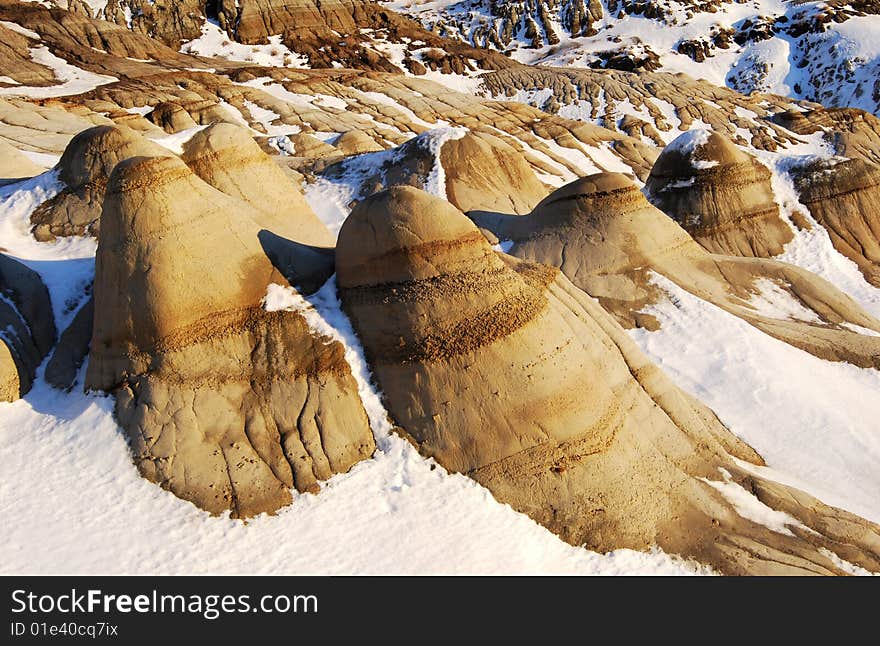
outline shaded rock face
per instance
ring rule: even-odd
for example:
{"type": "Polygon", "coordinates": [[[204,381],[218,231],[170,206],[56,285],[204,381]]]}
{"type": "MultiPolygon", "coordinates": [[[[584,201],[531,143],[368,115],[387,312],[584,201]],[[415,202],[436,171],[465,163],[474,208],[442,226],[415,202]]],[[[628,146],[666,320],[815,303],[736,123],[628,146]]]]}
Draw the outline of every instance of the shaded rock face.
{"type": "Polygon", "coordinates": [[[655,205],[672,217],[702,245],[711,252],[741,256],[770,257],[782,253],[784,245],[794,237],[791,227],[782,220],[772,191],[770,170],[751,156],[737,148],[724,136],[714,132],[696,130],[685,133],[671,143],[659,156],[646,182],[646,188],[655,205]]]}
{"type": "Polygon", "coordinates": [[[33,237],[41,241],[51,241],[60,236],[98,235],[104,195],[109,177],[116,164],[122,160],[139,155],[170,155],[166,149],[147,140],[134,131],[122,126],[97,126],[80,132],[68,144],[59,162],[60,178],[67,187],[57,195],[39,206],[31,216],[33,237]]]}
{"type": "Polygon", "coordinates": [[[337,253],[337,275],[341,299],[362,341],[391,415],[420,452],[488,487],[498,499],[527,514],[569,542],[602,551],[624,547],[641,549],[657,544],[669,551],[695,557],[729,573],[829,573],[837,570],[817,548],[833,541],[845,542],[852,557],[874,569],[880,567],[880,528],[781,486],[743,474],[732,457],[760,463],[760,457],[727,430],[710,411],[678,389],[643,356],[619,325],[596,303],[554,270],[495,253],[462,213],[445,202],[410,187],[397,187],[370,197],[356,207],[340,232],[337,253]],[[742,518],[707,480],[718,480],[721,467],[771,505],[784,509],[825,534],[796,530],[793,535],[778,534],[742,518]]]}
{"type": "Polygon", "coordinates": [[[0,253],[0,401],[14,401],[25,395],[31,388],[37,368],[54,345],[56,334],[54,316],[48,291],[37,273],[19,262],[0,253]]]}
{"type": "Polygon", "coordinates": [[[189,113],[182,106],[177,103],[169,101],[165,101],[156,105],[148,115],[151,122],[160,127],[167,133],[172,134],[195,127],[198,125],[189,113]]]}
{"type": "Polygon", "coordinates": [[[291,500],[290,488],[315,492],[319,482],[373,454],[374,440],[340,343],[312,333],[300,314],[293,311],[266,312],[260,305],[270,282],[285,283],[266,256],[259,242],[263,213],[207,185],[178,159],[169,157],[136,157],[118,164],[110,178],[102,220],[102,236],[98,247],[94,293],[95,316],[86,386],[115,393],[117,419],[128,435],[137,465],[142,475],[214,514],[229,511],[238,518],[276,510],[291,500]]]}
{"type": "Polygon", "coordinates": [[[75,383],[77,375],[89,351],[94,321],[94,300],[90,297],[80,308],[72,321],[61,334],[58,342],[46,367],[45,374],[46,381],[55,388],[67,391],[71,390],[75,383]]]}
{"type": "Polygon", "coordinates": [[[835,248],[842,254],[857,264],[868,282],[880,288],[880,166],[858,159],[821,161],[792,171],[801,202],[808,208],[811,214],[827,231],[835,248]]]}
{"type": "Polygon", "coordinates": [[[602,173],[580,179],[552,192],[527,216],[508,216],[484,212],[471,212],[469,217],[495,238],[515,241],[509,252],[524,260],[556,266],[579,288],[597,299],[622,325],[656,329],[658,322],[643,310],[665,296],[654,281],[654,274],[667,278],[687,291],[739,317],[768,334],[824,359],[847,361],[863,367],[880,366],[880,337],[857,334],[846,323],[880,331],[880,322],[828,282],[803,269],[770,259],[735,257],[709,253],[671,219],[649,203],[628,177],[615,173],[602,173]],[[772,317],[763,313],[751,303],[754,296],[761,294],[760,282],[769,281],[810,313],[811,320],[772,317]]]}

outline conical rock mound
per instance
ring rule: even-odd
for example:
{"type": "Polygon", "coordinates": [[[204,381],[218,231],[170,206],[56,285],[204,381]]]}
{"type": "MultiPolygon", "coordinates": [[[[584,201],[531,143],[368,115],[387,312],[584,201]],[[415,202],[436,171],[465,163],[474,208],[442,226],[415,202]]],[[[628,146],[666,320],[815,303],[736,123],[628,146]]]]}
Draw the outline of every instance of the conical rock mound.
{"type": "Polygon", "coordinates": [[[481,212],[468,214],[478,225],[499,239],[515,241],[509,253],[522,259],[558,267],[575,285],[597,299],[625,325],[655,328],[658,322],[642,310],[663,297],[651,275],[662,275],[695,295],[728,311],[775,337],[826,359],[847,361],[867,368],[880,365],[880,337],[861,335],[846,327],[845,323],[880,331],[880,322],[828,282],[803,269],[770,259],[737,257],[711,254],[694,241],[677,223],[650,204],[628,177],[615,173],[600,173],[577,180],[551,193],[529,216],[510,216],[481,212]],[[767,316],[751,303],[759,295],[762,278],[788,293],[806,311],[811,313],[811,321],[767,316]]]}
{"type": "Polygon", "coordinates": [[[264,253],[258,237],[263,226],[248,214],[264,214],[202,182],[180,159],[167,157],[138,158],[119,163],[111,176],[104,207],[94,289],[94,325],[86,385],[115,393],[117,419],[128,435],[137,465],[142,475],[214,514],[229,510],[237,517],[273,511],[290,502],[290,489],[314,490],[319,482],[371,455],[375,444],[341,345],[311,332],[301,315],[291,311],[266,312],[260,304],[271,282],[285,283],[264,253]]]}
{"type": "Polygon", "coordinates": [[[723,135],[705,130],[692,130],[681,135],[664,149],[656,161],[646,182],[646,187],[655,205],[672,217],[702,245],[711,252],[740,256],[770,257],[781,253],[785,244],[793,238],[793,231],[780,217],[771,186],[771,173],[765,166],[738,148],[723,135]]]}
{"type": "Polygon", "coordinates": [[[248,203],[252,208],[264,212],[259,221],[274,233],[303,244],[327,247],[334,246],[334,237],[313,212],[299,189],[259,146],[243,127],[218,122],[195,134],[184,146],[182,158],[200,178],[218,190],[248,203]]]}
{"type": "Polygon", "coordinates": [[[58,195],[39,206],[31,216],[34,237],[41,241],[50,241],[59,236],[99,235],[99,220],[108,179],[116,164],[129,157],[171,155],[169,151],[143,137],[133,130],[122,126],[97,126],[84,130],[72,138],[59,161],[60,178],[66,186],[58,195]]]}
{"type": "Polygon", "coordinates": [[[880,288],[880,166],[858,159],[820,161],[793,171],[801,203],[808,208],[812,216],[826,229],[835,248],[842,254],[857,264],[868,282],[880,288]]]}
{"type": "Polygon", "coordinates": [[[337,275],[341,299],[362,341],[392,417],[418,449],[451,470],[467,474],[490,489],[498,499],[531,516],[570,543],[602,551],[624,547],[643,549],[658,544],[666,550],[691,556],[729,573],[827,573],[839,571],[819,549],[832,544],[856,561],[880,569],[880,528],[781,486],[745,475],[732,458],[761,462],[759,456],[725,429],[712,412],[678,389],[640,353],[621,327],[596,303],[555,270],[496,254],[462,213],[444,201],[413,188],[399,187],[371,196],[356,207],[340,231],[337,252],[337,275]],[[761,499],[792,514],[794,530],[779,534],[740,516],[717,488],[728,477],[758,493],[761,499]],[[805,529],[800,523],[821,529],[821,534],[805,529]]]}

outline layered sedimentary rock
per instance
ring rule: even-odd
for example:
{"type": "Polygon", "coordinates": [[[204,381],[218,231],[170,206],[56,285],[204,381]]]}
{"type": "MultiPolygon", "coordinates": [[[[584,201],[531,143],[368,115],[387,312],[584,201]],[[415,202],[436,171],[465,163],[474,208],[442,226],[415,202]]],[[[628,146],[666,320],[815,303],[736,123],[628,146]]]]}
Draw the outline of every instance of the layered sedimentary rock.
{"type": "Polygon", "coordinates": [[[301,191],[258,145],[244,128],[219,122],[195,134],[184,146],[182,158],[200,178],[215,188],[250,205],[264,214],[260,219],[272,232],[304,244],[320,246],[334,246],[334,237],[314,213],[306,201],[301,191]]]}
{"type": "Polygon", "coordinates": [[[499,239],[515,241],[508,252],[522,259],[559,267],[575,285],[597,299],[625,326],[657,327],[657,321],[643,309],[664,296],[652,276],[663,276],[695,295],[722,308],[775,337],[825,359],[847,361],[863,367],[880,367],[880,337],[858,334],[846,325],[856,325],[880,332],[880,322],[828,282],[803,269],[770,259],[735,257],[709,253],[671,219],[649,203],[628,177],[615,173],[601,173],[583,178],[554,191],[527,216],[511,216],[482,212],[469,214],[479,226],[499,239]],[[762,292],[762,284],[779,290],[806,313],[802,318],[768,316],[752,303],[762,292]]]}
{"type": "Polygon", "coordinates": [[[835,248],[842,254],[857,264],[868,282],[880,288],[880,166],[855,157],[855,159],[844,159],[820,160],[792,171],[801,203],[808,208],[812,216],[826,229],[835,248]]]}
{"type": "Polygon", "coordinates": [[[556,270],[495,253],[468,219],[448,203],[411,187],[397,187],[370,197],[356,207],[340,232],[337,253],[337,275],[341,299],[362,341],[392,417],[419,450],[451,470],[467,474],[490,489],[498,499],[531,516],[571,543],[602,551],[624,547],[643,549],[653,544],[707,562],[727,573],[826,573],[839,571],[819,549],[828,544],[871,569],[880,569],[880,528],[780,485],[745,474],[732,457],[760,463],[760,457],[728,431],[710,411],[678,389],[640,353],[621,327],[597,304],[556,270]],[[789,534],[776,533],[739,515],[716,487],[728,477],[754,491],[763,502],[793,515],[789,534]]]}
{"type": "Polygon", "coordinates": [[[10,257],[0,254],[0,401],[14,401],[27,393],[31,388],[37,367],[52,348],[56,335],[54,316],[48,291],[37,273],[10,257]]]}
{"type": "Polygon", "coordinates": [[[266,312],[260,305],[270,283],[286,283],[264,253],[259,236],[265,228],[264,213],[215,189],[197,177],[182,161],[171,157],[136,157],[118,164],[111,177],[105,200],[94,287],[95,318],[86,386],[113,392],[116,397],[116,417],[130,439],[136,464],[144,476],[212,513],[229,512],[242,517],[275,510],[291,501],[290,490],[314,491],[319,481],[346,470],[374,452],[373,437],[340,343],[313,333],[297,311],[266,312]]]}
{"type": "Polygon", "coordinates": [[[383,147],[376,142],[373,138],[361,131],[357,130],[351,130],[345,132],[334,141],[334,146],[345,155],[353,155],[365,153],[382,151],[383,147]]]}
{"type": "Polygon", "coordinates": [[[50,241],[59,236],[89,235],[98,236],[104,195],[110,174],[118,162],[131,157],[142,155],[146,156],[167,155],[171,153],[132,130],[121,126],[97,126],[78,133],[69,143],[59,163],[60,172],[59,176],[65,187],[58,195],[39,206],[31,216],[34,237],[41,241],[50,241]]]}
{"type": "Polygon", "coordinates": [[[656,161],[646,182],[646,188],[654,204],[673,218],[701,244],[711,252],[741,256],[771,257],[782,253],[784,245],[794,237],[791,227],[782,220],[772,191],[770,170],[753,157],[742,151],[723,135],[705,130],[693,130],[681,135],[666,147],[656,161]]]}

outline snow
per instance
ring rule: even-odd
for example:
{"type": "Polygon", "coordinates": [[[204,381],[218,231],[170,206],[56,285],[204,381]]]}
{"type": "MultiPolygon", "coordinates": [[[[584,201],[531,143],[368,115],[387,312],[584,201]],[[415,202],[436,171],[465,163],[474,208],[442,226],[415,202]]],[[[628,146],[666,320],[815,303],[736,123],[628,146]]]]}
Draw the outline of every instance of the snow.
{"type": "Polygon", "coordinates": [[[244,105],[253,120],[261,124],[265,128],[266,136],[273,137],[282,137],[286,135],[298,133],[300,130],[299,126],[282,123],[276,125],[274,122],[280,120],[280,115],[249,100],[245,100],[244,105]]]}
{"type": "Polygon", "coordinates": [[[224,517],[213,517],[141,478],[130,460],[127,444],[112,418],[111,398],[53,391],[41,381],[24,401],[0,405],[0,470],[16,476],[0,481],[0,513],[16,521],[1,524],[0,540],[4,546],[3,573],[197,574],[531,573],[590,574],[687,574],[706,572],[656,550],[648,554],[619,549],[606,556],[569,546],[521,514],[495,501],[487,491],[463,475],[450,475],[419,456],[405,441],[393,435],[378,455],[324,484],[319,495],[299,495],[275,516],[263,515],[243,523],[224,517]]]}
{"type": "Polygon", "coordinates": [[[748,150],[771,170],[771,182],[775,198],[780,207],[781,214],[791,225],[794,237],[784,248],[782,253],[776,259],[802,267],[824,278],[849,295],[874,316],[880,317],[880,290],[867,282],[855,263],[841,254],[835,249],[826,229],[811,216],[808,208],[801,203],[789,170],[818,157],[829,160],[832,156],[830,146],[824,139],[824,133],[820,131],[801,138],[802,142],[775,153],[752,149],[748,150]],[[795,212],[800,213],[811,226],[811,230],[800,230],[790,223],[790,217],[795,212]]]}
{"type": "Polygon", "coordinates": [[[215,23],[208,21],[202,26],[202,35],[197,39],[185,43],[181,48],[180,52],[206,57],[215,57],[233,61],[247,62],[256,65],[270,67],[308,68],[308,58],[292,51],[282,43],[282,34],[269,37],[269,43],[262,45],[246,45],[235,42],[215,23]]]}
{"type": "Polygon", "coordinates": [[[151,140],[178,155],[182,154],[184,145],[198,132],[208,127],[207,125],[199,125],[194,127],[182,130],[176,133],[162,137],[151,138],[151,140]]]}
{"type": "Polygon", "coordinates": [[[16,23],[0,20],[0,25],[6,28],[16,32],[29,38],[35,39],[39,40],[41,38],[39,34],[16,23]]]}
{"type": "MultiPolygon", "coordinates": [[[[859,107],[876,113],[880,108],[873,86],[880,71],[877,34],[880,30],[880,15],[856,15],[852,6],[836,6],[839,20],[846,13],[843,23],[827,22],[821,30],[790,36],[781,22],[768,39],[747,41],[741,45],[731,39],[725,47],[715,46],[712,39],[724,29],[744,34],[743,22],[766,22],[785,17],[789,26],[796,21],[810,22],[828,7],[824,3],[781,0],[750,0],[746,2],[724,2],[702,12],[691,3],[675,0],[655,4],[666,14],[651,18],[626,13],[628,5],[618,5],[613,15],[602,2],[603,17],[593,23],[595,35],[575,38],[562,26],[561,12],[579,0],[563,0],[557,3],[543,3],[560,43],[550,46],[542,25],[536,24],[546,44],[534,50],[525,34],[523,16],[514,28],[513,40],[505,48],[506,53],[521,63],[565,68],[602,66],[601,53],[621,50],[636,58],[652,50],[659,56],[659,71],[684,74],[722,87],[726,85],[744,92],[775,92],[837,106],[859,107]],[[682,41],[697,41],[710,45],[707,57],[700,63],[677,51],[682,41]]],[[[442,23],[445,33],[476,45],[494,47],[493,43],[476,39],[476,31],[491,25],[500,28],[504,22],[495,0],[461,0],[457,2],[427,2],[392,0],[382,3],[418,20],[429,30],[442,23]]],[[[517,2],[526,14],[536,16],[538,3],[517,2]]],[[[628,10],[638,11],[642,4],[637,3],[628,10]]]]}
{"type": "Polygon", "coordinates": [[[754,282],[753,286],[757,291],[747,303],[754,309],[756,314],[771,318],[795,320],[805,322],[822,323],[821,318],[813,311],[807,308],[790,293],[782,288],[773,280],[765,278],[760,278],[754,282]]]}
{"type": "Polygon", "coordinates": [[[773,470],[772,479],[799,487],[828,504],[838,506],[880,523],[880,439],[875,422],[880,418],[880,371],[860,368],[847,363],[825,361],[767,335],[742,320],[694,296],[663,277],[654,274],[653,281],[667,293],[669,298],[645,309],[661,322],[659,331],[630,330],[631,337],[678,385],[715,410],[722,422],[760,453],[773,470]]]}
{"type": "Polygon", "coordinates": [[[789,528],[790,525],[809,530],[805,525],[787,513],[775,510],[764,504],[759,499],[733,480],[729,472],[722,468],[718,468],[723,477],[723,481],[712,480],[705,478],[700,478],[706,483],[721,493],[724,497],[734,508],[739,515],[746,519],[766,527],[772,531],[790,536],[794,535],[789,528]]]}
{"type": "Polygon", "coordinates": [[[36,177],[0,188],[0,245],[6,254],[20,261],[40,275],[49,292],[57,325],[62,330],[71,320],[94,276],[94,256],[97,247],[94,238],[86,237],[60,238],[51,243],[37,242],[31,235],[30,215],[38,205],[56,195],[63,187],[56,170],[50,170],[36,177]]]}
{"type": "Polygon", "coordinates": [[[691,166],[696,169],[707,169],[718,165],[720,163],[715,160],[702,160],[695,158],[695,153],[709,141],[710,129],[696,127],[682,133],[666,146],[665,151],[676,152],[689,159],[691,166]]]}
{"type": "Polygon", "coordinates": [[[31,98],[47,98],[81,94],[92,90],[101,85],[117,82],[118,78],[92,73],[69,64],[63,59],[54,55],[45,45],[37,48],[31,48],[31,57],[34,62],[51,68],[60,84],[44,87],[37,87],[17,85],[13,87],[0,88],[0,96],[23,96],[31,98]]]}

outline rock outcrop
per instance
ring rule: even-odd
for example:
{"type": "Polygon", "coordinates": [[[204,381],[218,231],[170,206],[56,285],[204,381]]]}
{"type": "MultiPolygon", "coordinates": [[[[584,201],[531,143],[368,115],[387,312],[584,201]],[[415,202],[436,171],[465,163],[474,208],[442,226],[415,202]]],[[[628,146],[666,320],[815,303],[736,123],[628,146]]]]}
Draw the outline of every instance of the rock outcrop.
{"type": "Polygon", "coordinates": [[[838,159],[817,161],[792,171],[801,203],[808,208],[812,216],[826,229],[835,248],[842,254],[857,264],[868,282],[880,288],[880,166],[857,158],[844,160],[838,159]]]}
{"type": "Polygon", "coordinates": [[[862,110],[851,108],[819,108],[805,111],[797,110],[786,111],[772,116],[772,121],[800,135],[807,135],[822,131],[824,140],[831,146],[835,155],[851,158],[858,158],[871,163],[880,164],[880,118],[862,110]]]}
{"type": "Polygon", "coordinates": [[[11,257],[0,254],[0,401],[13,401],[25,395],[31,388],[37,368],[54,345],[56,334],[53,311],[48,291],[37,273],[11,257]]]}
{"type": "Polygon", "coordinates": [[[20,151],[4,141],[0,139],[0,186],[26,178],[32,177],[41,173],[45,170],[33,162],[20,151]]]}
{"type": "Polygon", "coordinates": [[[60,236],[99,235],[100,219],[104,195],[109,176],[117,163],[132,156],[144,156],[169,155],[169,151],[144,138],[133,130],[120,126],[96,126],[79,133],[70,141],[59,162],[60,178],[66,187],[53,198],[40,205],[31,216],[33,237],[41,241],[50,241],[60,236]]]}
{"type": "Polygon", "coordinates": [[[341,299],[361,339],[391,415],[419,451],[453,471],[465,473],[490,489],[496,498],[531,516],[567,541],[601,551],[624,547],[642,549],[658,544],[665,550],[694,557],[727,573],[830,573],[839,571],[821,550],[826,546],[845,551],[847,558],[875,570],[880,568],[880,528],[785,487],[744,473],[733,458],[760,463],[760,458],[720,423],[714,414],[674,386],[641,352],[607,313],[556,270],[495,253],[467,217],[446,202],[407,186],[374,195],[356,207],[340,232],[337,253],[337,275],[341,299]],[[788,533],[777,533],[739,515],[720,489],[745,485],[765,503],[792,515],[788,533]]]}
{"type": "Polygon", "coordinates": [[[94,323],[94,302],[93,298],[89,298],[79,309],[71,322],[61,334],[58,342],[47,364],[45,372],[45,380],[52,386],[61,390],[70,391],[74,385],[79,371],[89,351],[94,323]]]}
{"type": "Polygon", "coordinates": [[[260,306],[270,283],[286,283],[267,258],[259,239],[265,213],[204,183],[181,161],[172,157],[134,157],[118,164],[111,175],[105,200],[94,287],[94,325],[86,386],[115,393],[117,419],[128,435],[139,471],[147,478],[211,512],[243,517],[276,510],[291,501],[290,488],[313,492],[320,481],[345,470],[374,452],[374,440],[341,344],[313,333],[298,311],[267,312],[260,306]]]}
{"type": "Polygon", "coordinates": [[[474,132],[461,129],[438,128],[426,131],[393,149],[377,152],[362,159],[352,160],[344,159],[332,164],[323,171],[324,176],[333,179],[343,177],[354,178],[358,185],[357,194],[362,197],[393,186],[411,186],[426,190],[442,191],[450,202],[463,211],[482,209],[508,210],[517,213],[527,213],[547,194],[548,188],[539,181],[531,166],[521,152],[497,136],[481,131],[474,132]]]}
{"type": "Polygon", "coordinates": [[[583,178],[554,191],[528,216],[510,216],[481,212],[471,213],[472,220],[497,239],[515,241],[508,253],[525,260],[559,267],[573,284],[599,300],[624,326],[656,327],[657,321],[643,309],[664,296],[654,281],[654,275],[663,276],[700,298],[713,303],[775,337],[825,359],[847,361],[863,367],[880,367],[880,337],[858,334],[846,325],[856,325],[880,332],[880,322],[828,282],[803,269],[770,259],[735,257],[709,253],[670,218],[651,205],[628,177],[615,173],[602,173],[583,178]],[[803,312],[799,317],[773,317],[752,304],[762,293],[762,284],[784,292],[783,296],[803,312]]]}
{"type": "Polygon", "coordinates": [[[698,129],[685,132],[667,146],[658,158],[646,182],[646,188],[653,203],[674,219],[703,246],[712,252],[740,256],[771,257],[782,253],[784,245],[793,239],[791,227],[781,219],[779,207],[774,200],[770,170],[756,159],[734,146],[732,142],[718,133],[698,129]]]}

